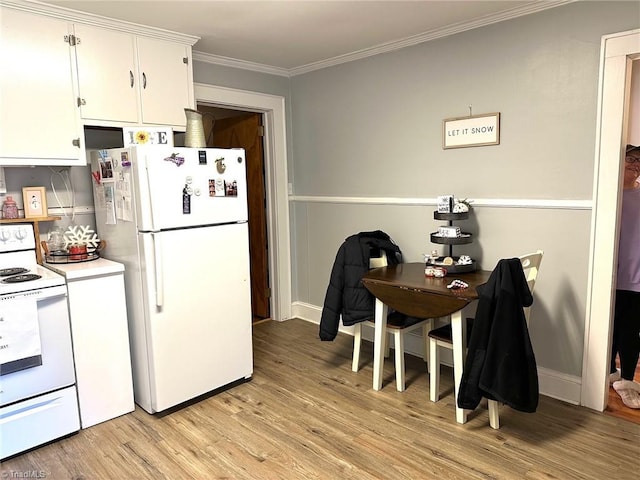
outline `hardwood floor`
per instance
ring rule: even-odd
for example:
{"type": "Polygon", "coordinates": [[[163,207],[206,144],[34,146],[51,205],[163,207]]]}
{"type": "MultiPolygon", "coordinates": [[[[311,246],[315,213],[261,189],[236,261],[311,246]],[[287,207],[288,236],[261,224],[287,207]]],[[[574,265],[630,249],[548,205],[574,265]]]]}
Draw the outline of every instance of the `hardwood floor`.
{"type": "Polygon", "coordinates": [[[319,342],[316,325],[300,320],[254,324],[254,379],[162,417],[152,416],[138,408],[132,413],[81,431],[77,434],[2,462],[0,478],[17,478],[20,472],[41,472],[46,479],[100,480],[105,479],[359,479],[599,479],[636,480],[639,463],[640,426],[615,417],[541,396],[538,412],[529,415],[501,407],[501,430],[490,429],[486,407],[476,410],[465,425],[455,423],[450,369],[442,374],[443,398],[435,404],[428,400],[428,380],[425,364],[415,357],[406,356],[407,391],[396,392],[392,359],[385,362],[383,391],[372,391],[372,345],[363,344],[362,363],[368,362],[358,373],[351,372],[352,337],[340,334],[334,342],[319,342]]]}
{"type": "MultiPolygon", "coordinates": [[[[615,416],[640,425],[640,409],[633,409],[625,406],[620,397],[610,385],[609,390],[607,406],[604,413],[615,416]]],[[[633,381],[640,382],[640,362],[636,368],[633,381]]],[[[619,368],[619,362],[617,361],[617,365],[619,368]]]]}

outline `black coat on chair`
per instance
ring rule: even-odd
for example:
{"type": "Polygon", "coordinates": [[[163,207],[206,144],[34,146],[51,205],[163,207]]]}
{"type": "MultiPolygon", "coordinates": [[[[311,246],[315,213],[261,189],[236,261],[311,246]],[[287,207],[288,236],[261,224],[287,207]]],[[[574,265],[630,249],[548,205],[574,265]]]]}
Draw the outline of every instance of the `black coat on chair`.
{"type": "Polygon", "coordinates": [[[321,341],[334,341],[338,331],[340,315],[345,326],[349,326],[367,320],[373,319],[375,302],[373,295],[365,288],[361,281],[362,276],[369,270],[369,264],[372,252],[385,251],[388,264],[397,264],[401,262],[401,250],[384,231],[377,230],[369,232],[362,232],[348,237],[340,247],[337,253],[331,273],[321,317],[319,334],[321,341]]]}
{"type": "Polygon", "coordinates": [[[525,412],[534,412],[538,406],[539,389],[536,362],[523,309],[533,304],[533,298],[528,286],[520,260],[515,258],[500,260],[486,284],[478,288],[479,300],[460,386],[457,401],[459,408],[474,409],[479,404],[481,397],[499,401],[517,410],[525,412]]]}

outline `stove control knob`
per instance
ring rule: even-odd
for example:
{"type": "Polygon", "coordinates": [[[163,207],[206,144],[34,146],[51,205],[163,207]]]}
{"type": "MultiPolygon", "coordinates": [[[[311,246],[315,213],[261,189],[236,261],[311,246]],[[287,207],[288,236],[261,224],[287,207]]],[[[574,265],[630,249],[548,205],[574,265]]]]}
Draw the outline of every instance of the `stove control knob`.
{"type": "Polygon", "coordinates": [[[19,240],[23,240],[26,238],[27,234],[26,230],[23,228],[18,228],[15,233],[15,237],[19,240]]]}

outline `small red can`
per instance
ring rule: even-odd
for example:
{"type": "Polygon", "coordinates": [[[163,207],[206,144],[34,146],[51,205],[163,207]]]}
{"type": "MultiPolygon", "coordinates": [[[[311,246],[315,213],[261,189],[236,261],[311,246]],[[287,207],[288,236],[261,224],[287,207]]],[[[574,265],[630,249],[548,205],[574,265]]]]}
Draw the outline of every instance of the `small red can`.
{"type": "Polygon", "coordinates": [[[69,247],[70,259],[73,260],[86,260],[87,258],[87,249],[86,245],[73,245],[69,247]]]}

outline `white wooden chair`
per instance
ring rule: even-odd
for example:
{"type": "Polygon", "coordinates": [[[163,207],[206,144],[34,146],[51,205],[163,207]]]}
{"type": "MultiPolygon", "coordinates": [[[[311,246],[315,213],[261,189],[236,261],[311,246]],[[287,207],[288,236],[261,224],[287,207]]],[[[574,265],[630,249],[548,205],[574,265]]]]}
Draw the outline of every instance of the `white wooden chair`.
{"type": "MultiPolygon", "coordinates": [[[[433,319],[417,319],[400,315],[395,316],[391,314],[388,320],[385,335],[382,336],[385,340],[385,357],[389,357],[389,345],[386,333],[390,334],[394,339],[396,386],[398,391],[405,391],[405,385],[404,338],[404,334],[417,329],[422,328],[423,336],[424,353],[423,357],[427,365],[427,371],[429,371],[429,340],[428,333],[433,327],[433,319]]],[[[376,323],[372,320],[358,323],[354,325],[354,341],[352,367],[352,372],[358,372],[360,357],[362,337],[362,328],[363,324],[374,328],[376,323]]],[[[387,259],[386,254],[382,251],[382,256],[378,258],[370,258],[370,268],[375,268],[387,266],[387,259]]]]}
{"type": "MultiPolygon", "coordinates": [[[[439,348],[446,348],[453,351],[451,326],[448,324],[438,328],[433,329],[429,332],[430,354],[430,400],[434,402],[439,401],[440,359],[440,355],[439,348]]],[[[529,289],[533,295],[535,283],[543,255],[543,251],[539,250],[534,253],[524,255],[519,258],[522,264],[529,289]]],[[[499,429],[499,403],[494,400],[489,400],[488,403],[490,424],[492,428],[499,429]]],[[[530,311],[530,307],[525,307],[524,312],[527,325],[529,325],[530,311]]],[[[467,317],[467,333],[469,334],[473,319],[467,317]]]]}

